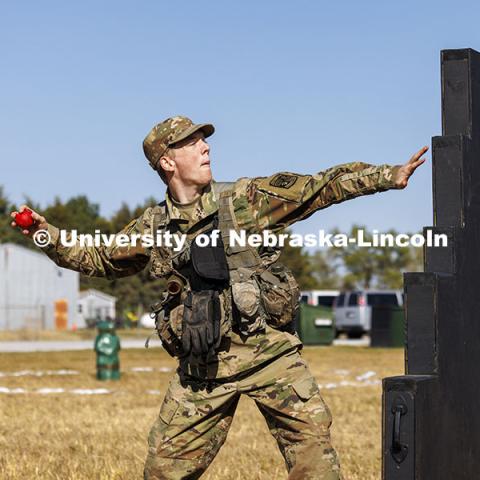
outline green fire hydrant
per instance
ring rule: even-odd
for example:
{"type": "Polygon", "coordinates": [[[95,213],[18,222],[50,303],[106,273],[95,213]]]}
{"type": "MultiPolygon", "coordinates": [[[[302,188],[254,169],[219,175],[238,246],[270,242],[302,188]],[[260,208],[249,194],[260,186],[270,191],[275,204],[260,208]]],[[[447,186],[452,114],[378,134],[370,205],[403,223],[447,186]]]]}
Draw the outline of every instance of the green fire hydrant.
{"type": "Polygon", "coordinates": [[[102,380],[120,380],[119,357],[118,353],[120,350],[120,338],[116,335],[113,322],[107,321],[102,321],[97,324],[99,332],[95,340],[94,349],[97,355],[96,363],[97,371],[97,379],[102,380]]]}

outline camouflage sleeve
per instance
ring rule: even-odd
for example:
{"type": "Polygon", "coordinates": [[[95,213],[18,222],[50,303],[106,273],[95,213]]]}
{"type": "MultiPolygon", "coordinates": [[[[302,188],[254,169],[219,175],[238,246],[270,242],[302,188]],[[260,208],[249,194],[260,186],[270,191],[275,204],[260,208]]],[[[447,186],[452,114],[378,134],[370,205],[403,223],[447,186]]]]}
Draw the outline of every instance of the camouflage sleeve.
{"type": "Polygon", "coordinates": [[[399,166],[382,165],[375,166],[359,162],[355,162],[336,166],[313,175],[300,175],[288,172],[277,173],[269,177],[261,177],[250,179],[240,179],[237,183],[238,188],[235,203],[235,209],[240,226],[245,229],[259,231],[266,229],[277,231],[308,217],[318,210],[356,197],[396,188],[395,181],[399,166]]]}
{"type": "MultiPolygon", "coordinates": [[[[60,232],[58,228],[52,225],[48,225],[48,231],[50,235],[50,242],[43,250],[57,265],[80,272],[88,276],[106,277],[110,279],[131,275],[140,271],[149,263],[150,249],[141,245],[140,237],[144,232],[149,234],[148,225],[150,216],[150,209],[148,209],[138,218],[133,220],[115,235],[115,239],[110,245],[92,246],[82,246],[78,240],[71,246],[64,246],[60,240],[60,232]],[[116,241],[121,234],[126,234],[130,239],[137,238],[135,244],[131,243],[126,246],[121,245],[125,242],[118,245],[116,241]]],[[[67,233],[66,238],[67,244],[72,243],[72,233],[67,233]]]]}

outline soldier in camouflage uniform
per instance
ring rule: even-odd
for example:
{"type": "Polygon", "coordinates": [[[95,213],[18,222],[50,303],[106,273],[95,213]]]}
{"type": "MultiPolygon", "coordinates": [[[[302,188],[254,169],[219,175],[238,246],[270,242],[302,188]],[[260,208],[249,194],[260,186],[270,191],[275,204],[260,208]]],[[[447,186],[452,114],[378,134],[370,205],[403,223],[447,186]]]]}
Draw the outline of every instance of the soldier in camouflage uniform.
{"type": "MultiPolygon", "coordinates": [[[[195,362],[181,350],[186,345],[179,340],[185,332],[181,314],[184,300],[164,318],[157,317],[157,326],[167,351],[179,358],[179,368],[170,383],[158,416],[150,432],[148,454],[145,466],[145,479],[156,480],[197,479],[205,471],[225,441],[240,395],[245,394],[252,398],[265,418],[285,460],[290,480],[336,480],[341,478],[339,462],[330,440],[331,414],[320,394],[317,384],[300,353],[302,345],[298,337],[284,328],[295,314],[298,290],[286,271],[276,267],[278,252],[260,247],[251,253],[256,260],[245,268],[231,260],[236,253],[227,247],[225,251],[229,258],[230,284],[220,293],[221,315],[220,340],[213,355],[203,356],[195,362]]],[[[165,247],[146,248],[140,245],[89,247],[60,245],[58,228],[47,223],[44,217],[34,212],[35,226],[22,232],[28,236],[40,229],[48,230],[51,240],[45,251],[56,264],[92,276],[104,276],[111,279],[137,273],[148,265],[153,276],[172,278],[172,274],[189,282],[188,257],[191,241],[205,223],[219,212],[224,222],[229,221],[236,230],[244,230],[249,234],[268,230],[277,232],[323,208],[355,197],[406,186],[409,177],[424,160],[425,146],[403,166],[374,166],[363,163],[343,164],[310,176],[283,172],[268,177],[242,178],[231,184],[226,193],[220,193],[211,176],[208,145],[204,139],[215,131],[211,124],[195,124],[187,118],[178,116],[166,120],[153,128],[144,141],[144,151],[149,162],[168,186],[166,198],[159,206],[149,208],[120,232],[130,235],[169,230],[185,233],[189,239],[186,249],[179,253],[165,247]]],[[[244,252],[236,252],[242,261],[244,252]]]]}

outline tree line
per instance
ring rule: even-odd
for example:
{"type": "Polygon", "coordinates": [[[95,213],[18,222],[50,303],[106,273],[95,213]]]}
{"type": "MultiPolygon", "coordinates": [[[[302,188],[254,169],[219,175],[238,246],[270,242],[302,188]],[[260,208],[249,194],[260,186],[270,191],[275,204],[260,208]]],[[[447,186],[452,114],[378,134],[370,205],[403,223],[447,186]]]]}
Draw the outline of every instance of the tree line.
{"type": "MultiPolygon", "coordinates": [[[[423,259],[423,251],[419,248],[394,246],[390,247],[359,247],[353,243],[343,247],[336,247],[310,252],[300,247],[293,247],[286,244],[279,260],[292,270],[298,281],[302,290],[315,289],[350,289],[358,287],[367,288],[375,287],[401,289],[403,285],[403,271],[422,271],[423,259]]],[[[143,204],[132,207],[124,203],[108,218],[100,214],[100,206],[90,201],[85,195],[77,195],[63,202],[58,196],[44,208],[30,198],[25,198],[25,203],[46,217],[49,222],[62,229],[75,229],[80,233],[94,234],[96,229],[107,234],[118,232],[134,218],[142,214],[145,209],[158,203],[153,197],[147,198],[143,204]]],[[[94,288],[117,297],[117,314],[128,311],[139,312],[147,310],[151,304],[156,302],[165,286],[165,280],[150,279],[147,268],[140,274],[110,281],[102,278],[93,278],[80,274],[80,289],[94,288]]],[[[2,186],[0,186],[0,243],[12,242],[37,250],[32,241],[10,227],[11,219],[9,215],[11,211],[18,210],[18,206],[9,201],[2,186]]],[[[371,237],[371,233],[360,225],[353,225],[348,235],[356,236],[358,229],[364,229],[366,241],[371,237]]],[[[384,233],[398,234],[394,229],[384,233]]]]}

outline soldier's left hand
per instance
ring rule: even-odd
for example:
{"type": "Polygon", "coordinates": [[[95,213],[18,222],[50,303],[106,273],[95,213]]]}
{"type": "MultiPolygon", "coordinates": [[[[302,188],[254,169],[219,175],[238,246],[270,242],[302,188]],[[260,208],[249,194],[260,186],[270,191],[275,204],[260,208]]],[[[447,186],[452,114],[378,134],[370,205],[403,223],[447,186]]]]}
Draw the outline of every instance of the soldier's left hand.
{"type": "Polygon", "coordinates": [[[408,183],[410,177],[418,167],[424,163],[426,159],[421,157],[427,152],[429,148],[426,145],[417,152],[412,156],[408,162],[401,166],[397,172],[397,178],[395,179],[395,183],[398,188],[402,189],[406,187],[408,183]]]}

